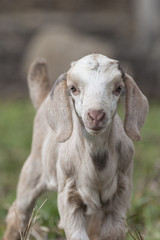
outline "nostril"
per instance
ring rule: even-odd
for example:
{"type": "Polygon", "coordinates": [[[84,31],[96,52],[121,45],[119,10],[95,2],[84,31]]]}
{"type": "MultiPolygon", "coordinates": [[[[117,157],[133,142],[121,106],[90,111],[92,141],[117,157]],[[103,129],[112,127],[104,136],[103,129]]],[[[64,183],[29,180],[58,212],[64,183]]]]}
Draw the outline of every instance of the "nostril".
{"type": "Polygon", "coordinates": [[[90,109],[88,113],[89,118],[93,121],[96,121],[94,122],[98,123],[104,119],[105,115],[105,114],[104,110],[94,110],[90,109]]]}
{"type": "Polygon", "coordinates": [[[97,119],[99,121],[100,121],[104,119],[105,113],[102,111],[98,114],[97,119]]]}
{"type": "Polygon", "coordinates": [[[94,118],[90,112],[88,112],[88,115],[91,120],[94,120],[94,118]]]}

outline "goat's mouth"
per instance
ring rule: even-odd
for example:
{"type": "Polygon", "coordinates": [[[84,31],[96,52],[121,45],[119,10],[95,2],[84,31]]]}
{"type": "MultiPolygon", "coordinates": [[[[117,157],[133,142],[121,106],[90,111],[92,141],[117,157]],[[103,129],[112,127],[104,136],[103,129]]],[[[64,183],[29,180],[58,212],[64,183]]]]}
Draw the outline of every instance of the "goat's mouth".
{"type": "Polygon", "coordinates": [[[99,135],[105,132],[108,126],[107,122],[98,124],[94,124],[94,125],[89,123],[86,121],[82,119],[81,118],[81,122],[83,126],[88,133],[92,135],[99,135]]]}
{"type": "Polygon", "coordinates": [[[106,129],[105,127],[85,127],[88,133],[92,135],[99,135],[103,133],[106,129]]]}
{"type": "Polygon", "coordinates": [[[100,127],[97,126],[93,127],[89,127],[89,129],[95,131],[99,131],[103,129],[103,127],[100,127]]]}

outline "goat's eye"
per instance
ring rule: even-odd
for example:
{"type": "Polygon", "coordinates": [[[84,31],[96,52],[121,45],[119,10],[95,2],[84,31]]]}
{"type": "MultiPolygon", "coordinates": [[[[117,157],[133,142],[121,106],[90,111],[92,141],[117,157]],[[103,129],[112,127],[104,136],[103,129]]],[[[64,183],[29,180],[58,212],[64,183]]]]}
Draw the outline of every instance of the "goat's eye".
{"type": "Polygon", "coordinates": [[[79,94],[79,91],[73,84],[70,88],[69,86],[70,91],[75,95],[79,94]]]}
{"type": "Polygon", "coordinates": [[[70,89],[73,93],[77,91],[78,90],[74,87],[76,86],[72,86],[70,89]]]}
{"type": "Polygon", "coordinates": [[[123,88],[120,86],[118,86],[118,88],[117,86],[113,92],[113,94],[117,96],[120,95],[121,91],[122,93],[123,88]]]}

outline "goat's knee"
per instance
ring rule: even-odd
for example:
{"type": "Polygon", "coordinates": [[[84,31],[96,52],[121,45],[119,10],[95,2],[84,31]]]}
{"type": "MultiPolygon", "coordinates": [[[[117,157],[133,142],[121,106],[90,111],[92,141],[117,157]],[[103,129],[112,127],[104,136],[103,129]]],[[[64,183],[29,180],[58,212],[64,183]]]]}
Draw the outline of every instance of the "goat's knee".
{"type": "Polygon", "coordinates": [[[63,191],[58,194],[58,207],[60,215],[60,222],[59,227],[64,229],[66,236],[68,240],[89,240],[89,238],[86,231],[86,220],[84,214],[85,209],[85,205],[82,200],[80,195],[76,189],[72,181],[68,180],[68,181],[63,191]]]}
{"type": "Polygon", "coordinates": [[[77,209],[72,206],[73,207],[65,205],[63,209],[63,213],[59,208],[60,216],[60,223],[59,227],[64,229],[66,236],[67,240],[89,240],[89,238],[86,231],[85,222],[86,224],[85,218],[80,210],[77,209]]]}

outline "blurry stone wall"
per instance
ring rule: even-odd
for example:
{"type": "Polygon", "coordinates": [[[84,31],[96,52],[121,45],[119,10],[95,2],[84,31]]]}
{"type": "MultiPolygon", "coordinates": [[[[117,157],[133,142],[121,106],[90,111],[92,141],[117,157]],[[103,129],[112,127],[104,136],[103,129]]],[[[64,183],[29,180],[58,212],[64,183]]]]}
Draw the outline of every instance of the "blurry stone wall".
{"type": "Polygon", "coordinates": [[[23,1],[17,0],[13,1],[5,0],[0,0],[0,98],[16,98],[29,96],[26,81],[27,71],[28,67],[34,58],[39,57],[45,57],[48,62],[51,81],[53,81],[63,72],[69,68],[70,62],[90,53],[101,53],[110,57],[120,60],[122,67],[130,74],[134,77],[137,83],[146,95],[151,98],[160,99],[160,50],[159,46],[160,40],[160,20],[159,14],[155,13],[160,7],[159,0],[121,0],[117,1],[107,0],[80,0],[76,1],[72,0],[65,1],[61,0],[33,0],[23,1]],[[150,10],[152,5],[153,8],[150,14],[146,16],[148,10],[150,10]],[[147,26],[144,25],[147,21],[147,26]]]}
{"type": "Polygon", "coordinates": [[[119,11],[123,11],[129,8],[130,4],[132,0],[117,0],[119,1],[113,0],[77,0],[79,1],[71,0],[66,0],[68,1],[60,0],[45,0],[47,1],[41,0],[26,0],[28,1],[22,0],[16,0],[12,1],[8,0],[2,0],[0,1],[1,5],[0,12],[21,12],[37,10],[46,11],[63,11],[68,12],[97,11],[105,9],[119,11]]]}

